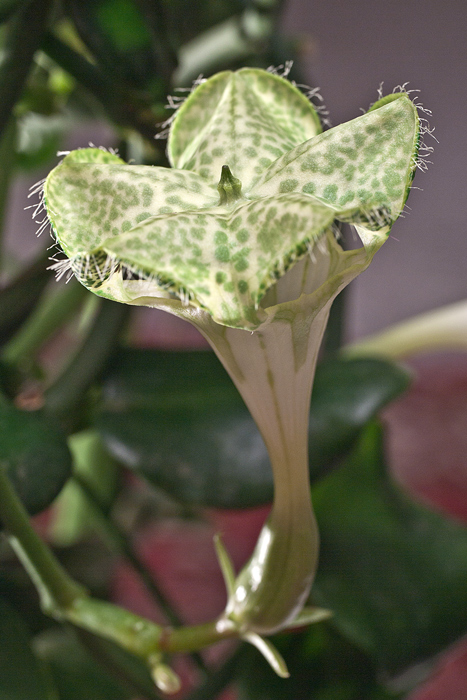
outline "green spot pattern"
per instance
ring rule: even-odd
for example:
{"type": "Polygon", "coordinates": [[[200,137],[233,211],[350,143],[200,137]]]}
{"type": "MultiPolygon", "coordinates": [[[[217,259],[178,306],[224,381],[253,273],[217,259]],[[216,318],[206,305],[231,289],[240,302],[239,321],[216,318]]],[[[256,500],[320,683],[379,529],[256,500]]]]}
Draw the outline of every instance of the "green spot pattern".
{"type": "Polygon", "coordinates": [[[195,171],[211,182],[219,180],[222,166],[228,164],[232,173],[241,180],[243,188],[249,188],[262,172],[264,162],[268,165],[297,145],[321,132],[321,126],[315,110],[303,94],[284,78],[256,69],[245,68],[235,73],[226,71],[216,75],[200,85],[180,108],[169,135],[168,152],[172,167],[195,171]]]}
{"type": "Polygon", "coordinates": [[[102,249],[139,275],[151,275],[156,269],[159,284],[170,289],[176,279],[176,286],[188,290],[192,301],[211,312],[214,318],[222,318],[226,325],[243,327],[246,318],[250,324],[255,324],[256,308],[265,292],[295,259],[306,252],[308,240],[312,245],[332,222],[334,214],[330,208],[303,195],[279,195],[275,200],[266,199],[244,202],[232,212],[190,212],[148,219],[129,232],[107,241],[102,249]],[[240,243],[231,230],[231,223],[239,217],[241,225],[246,227],[248,218],[253,213],[257,220],[247,244],[240,243]],[[193,226],[203,230],[203,245],[200,256],[193,255],[194,242],[189,233],[193,226]]]}
{"type": "Polygon", "coordinates": [[[50,174],[46,182],[45,196],[48,213],[54,229],[64,250],[69,257],[98,248],[109,237],[119,236],[144,220],[157,215],[196,208],[202,200],[206,206],[217,204],[219,197],[215,184],[211,187],[194,173],[166,168],[133,165],[129,167],[118,157],[99,149],[86,148],[71,152],[50,174]]]}
{"type": "Polygon", "coordinates": [[[395,220],[403,208],[414,172],[418,130],[418,117],[412,101],[402,92],[389,102],[382,100],[383,105],[354,120],[334,128],[298,146],[276,160],[262,175],[255,187],[255,195],[273,196],[284,191],[301,191],[310,194],[336,208],[336,218],[350,221],[349,211],[339,212],[343,208],[355,210],[356,222],[362,217],[363,209],[369,216],[373,210],[385,209],[389,213],[391,220],[395,220]],[[351,148],[348,143],[355,144],[351,148]]]}
{"type": "Polygon", "coordinates": [[[48,176],[44,191],[47,210],[54,232],[80,281],[96,293],[127,302],[155,303],[160,296],[177,298],[208,311],[216,322],[229,326],[253,330],[261,324],[259,305],[267,290],[323,236],[335,218],[357,224],[365,247],[383,239],[403,207],[415,168],[419,118],[412,103],[404,93],[375,105],[369,113],[321,134],[314,108],[295,87],[282,78],[255,68],[217,74],[197,87],[178,112],[171,129],[168,149],[173,168],[127,165],[117,156],[100,149],[88,148],[72,152],[48,176]],[[242,183],[238,199],[222,198],[217,188],[224,165],[242,183]]]}

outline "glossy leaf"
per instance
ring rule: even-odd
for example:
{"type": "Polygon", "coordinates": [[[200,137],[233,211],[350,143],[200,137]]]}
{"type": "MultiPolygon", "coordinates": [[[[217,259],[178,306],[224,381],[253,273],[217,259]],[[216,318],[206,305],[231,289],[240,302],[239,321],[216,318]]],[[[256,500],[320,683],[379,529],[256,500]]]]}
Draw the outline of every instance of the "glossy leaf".
{"type": "Polygon", "coordinates": [[[104,386],[104,401],[96,423],[112,452],[129,466],[139,471],[151,481],[177,498],[188,503],[207,504],[224,507],[247,506],[271,500],[272,492],[272,478],[264,444],[242,401],[216,357],[210,352],[171,353],[166,352],[123,350],[116,358],[104,386]]]}
{"type": "Polygon", "coordinates": [[[314,381],[310,415],[310,432],[309,453],[311,476],[314,481],[327,471],[352,448],[366,423],[384,406],[404,391],[410,383],[410,375],[401,366],[372,358],[350,361],[342,359],[330,359],[318,365],[314,381]]]}
{"type": "Polygon", "coordinates": [[[0,700],[51,700],[50,683],[46,678],[44,671],[32,651],[30,634],[24,621],[18,614],[4,599],[0,597],[0,700]]]}
{"type": "Polygon", "coordinates": [[[376,662],[388,672],[399,672],[436,654],[467,631],[467,528],[410,500],[389,478],[384,461],[381,428],[377,425],[369,425],[357,449],[345,466],[321,481],[314,490],[313,497],[321,534],[320,565],[313,591],[314,602],[334,611],[334,623],[341,632],[371,654],[376,662]]]}
{"type": "MultiPolygon", "coordinates": [[[[96,423],[111,451],[128,465],[176,498],[188,503],[229,508],[254,506],[272,499],[272,477],[264,444],[248,412],[224,370],[213,354],[208,352],[167,352],[124,349],[118,353],[105,378],[103,400],[96,418],[96,423]]],[[[310,430],[310,461],[312,476],[316,478],[333,462],[349,450],[366,422],[381,407],[406,387],[407,375],[394,365],[377,360],[344,361],[335,359],[318,367],[312,403],[310,430]]]]}
{"type": "Polygon", "coordinates": [[[314,625],[309,631],[298,634],[278,636],[274,641],[285,659],[290,672],[290,678],[285,681],[276,677],[266,664],[255,655],[250,653],[240,669],[237,678],[239,700],[396,700],[397,695],[385,689],[370,658],[327,625],[314,625]]]}
{"type": "Polygon", "coordinates": [[[0,404],[0,462],[5,466],[19,496],[30,513],[35,514],[46,508],[58,494],[71,473],[71,458],[64,434],[50,417],[45,417],[41,413],[21,411],[5,402],[0,404]]]}
{"type": "Polygon", "coordinates": [[[161,73],[168,79],[174,66],[166,37],[159,32],[155,37],[155,26],[151,31],[145,19],[145,15],[134,0],[67,0],[65,6],[81,38],[89,49],[100,68],[115,82],[125,82],[129,87],[149,89],[156,96],[163,97],[164,84],[161,79],[161,73]]]}
{"type": "MultiPolygon", "coordinates": [[[[117,484],[117,468],[115,462],[104,448],[98,434],[92,430],[86,430],[71,435],[68,442],[73,458],[73,474],[90,486],[101,504],[105,512],[108,512],[115,496],[117,484]]],[[[69,546],[81,540],[95,524],[95,513],[78,483],[73,479],[67,483],[54,503],[54,516],[49,533],[49,537],[57,546],[69,546]]]]}

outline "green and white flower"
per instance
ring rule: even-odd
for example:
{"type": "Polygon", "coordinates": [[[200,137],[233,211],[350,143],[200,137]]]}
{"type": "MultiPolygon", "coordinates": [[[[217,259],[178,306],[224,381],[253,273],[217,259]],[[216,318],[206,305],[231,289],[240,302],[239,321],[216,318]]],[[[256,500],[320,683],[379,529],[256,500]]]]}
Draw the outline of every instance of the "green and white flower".
{"type": "Polygon", "coordinates": [[[220,554],[229,589],[229,601],[219,624],[235,625],[244,637],[261,646],[258,634],[269,634],[297,621],[310,590],[318,557],[318,534],[310,502],[307,453],[308,413],[315,363],[332,302],[339,291],[369,265],[404,206],[416,167],[420,128],[416,108],[405,91],[378,100],[366,114],[323,133],[315,108],[295,86],[280,76],[248,67],[237,72],[222,72],[198,85],[179,110],[171,126],[168,145],[171,168],[127,165],[116,155],[93,147],[71,152],[48,176],[43,193],[54,234],[69,260],[66,264],[84,285],[98,295],[124,303],[162,308],[195,324],[211,344],[234,381],[258,425],[269,452],[275,481],[274,506],[250,561],[235,580],[222,550],[220,554]],[[333,232],[334,220],[353,223],[363,245],[357,250],[343,251],[333,232]]]}

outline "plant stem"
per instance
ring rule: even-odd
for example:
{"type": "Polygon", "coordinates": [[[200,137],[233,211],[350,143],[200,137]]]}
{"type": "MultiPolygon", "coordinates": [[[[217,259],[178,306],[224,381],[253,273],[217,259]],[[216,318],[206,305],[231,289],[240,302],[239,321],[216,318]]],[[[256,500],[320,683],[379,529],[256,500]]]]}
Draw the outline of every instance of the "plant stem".
{"type": "Polygon", "coordinates": [[[182,622],[175,611],[171,607],[164,595],[154,580],[149,572],[139,559],[131,543],[126,535],[121,529],[107,514],[105,506],[99,499],[95,491],[86,480],[80,474],[74,473],[73,479],[79,487],[92,507],[99,517],[100,523],[106,535],[115,547],[128,561],[141,578],[148,591],[162,609],[171,624],[179,626],[182,622]]]}
{"type": "Polygon", "coordinates": [[[69,416],[104,365],[105,361],[116,346],[117,339],[128,317],[129,307],[125,305],[101,299],[99,309],[83,343],[64,371],[56,381],[46,392],[46,410],[62,416],[69,416]]]}
{"type": "Polygon", "coordinates": [[[18,333],[5,347],[1,358],[8,364],[20,365],[29,359],[41,346],[72,314],[83,300],[87,293],[84,287],[72,280],[69,284],[51,291],[47,290],[41,298],[37,307],[18,333]]]}
{"type": "MultiPolygon", "coordinates": [[[[75,473],[73,479],[78,485],[90,504],[99,516],[99,520],[106,534],[117,549],[127,560],[141,579],[147,590],[172,624],[178,626],[183,625],[182,621],[167,599],[150,572],[139,558],[131,542],[124,531],[118,526],[106,512],[105,506],[100,500],[92,486],[79,474],[75,473]]],[[[191,657],[201,671],[209,672],[201,656],[194,652],[191,657]]]]}
{"type": "Polygon", "coordinates": [[[61,621],[67,621],[89,632],[113,642],[144,660],[153,668],[157,666],[161,654],[188,653],[195,651],[224,639],[238,637],[239,633],[235,626],[226,624],[219,625],[217,619],[204,624],[175,629],[163,627],[111,603],[91,598],[80,585],[71,578],[58,562],[51,551],[35,532],[30,523],[24,507],[13,489],[4,467],[0,467],[0,518],[7,531],[10,543],[28,572],[39,593],[42,607],[45,613],[61,621]]]}
{"type": "Polygon", "coordinates": [[[6,35],[2,47],[4,56],[0,68],[0,133],[2,134],[7,126],[14,106],[20,97],[32,64],[34,55],[39,46],[49,16],[51,5],[51,0],[26,0],[8,22],[6,35]]]}
{"type": "Polygon", "coordinates": [[[46,613],[58,618],[62,617],[62,611],[72,605],[76,598],[84,595],[84,589],[72,580],[58,562],[50,550],[31,527],[28,515],[15,492],[3,466],[0,464],[0,518],[9,535],[9,539],[12,547],[28,572],[39,593],[42,607],[46,613]]]}

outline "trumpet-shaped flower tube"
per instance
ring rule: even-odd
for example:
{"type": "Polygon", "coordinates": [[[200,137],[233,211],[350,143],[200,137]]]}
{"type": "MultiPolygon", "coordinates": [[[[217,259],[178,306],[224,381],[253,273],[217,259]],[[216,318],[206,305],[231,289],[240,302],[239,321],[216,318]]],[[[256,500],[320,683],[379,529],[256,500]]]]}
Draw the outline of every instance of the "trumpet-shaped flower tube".
{"type": "Polygon", "coordinates": [[[314,107],[298,89],[281,77],[258,69],[219,73],[197,87],[176,114],[169,134],[168,153],[172,168],[127,165],[116,155],[93,147],[72,152],[48,176],[43,193],[53,231],[68,260],[57,264],[58,273],[70,268],[80,281],[94,293],[120,302],[161,308],[194,324],[208,340],[235,383],[259,427],[270,456],[275,485],[274,505],[250,560],[236,579],[221,547],[220,556],[229,592],[227,607],[218,625],[235,626],[244,637],[261,648],[266,642],[259,637],[308,618],[301,611],[309,593],[317,563],[318,535],[309,493],[307,444],[309,403],[316,360],[332,302],[341,289],[366,268],[404,207],[417,162],[419,123],[416,108],[403,91],[381,99],[364,115],[323,133],[314,107]],[[332,225],[335,220],[354,224],[362,243],[362,248],[345,252],[336,240],[332,225]]]}

